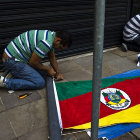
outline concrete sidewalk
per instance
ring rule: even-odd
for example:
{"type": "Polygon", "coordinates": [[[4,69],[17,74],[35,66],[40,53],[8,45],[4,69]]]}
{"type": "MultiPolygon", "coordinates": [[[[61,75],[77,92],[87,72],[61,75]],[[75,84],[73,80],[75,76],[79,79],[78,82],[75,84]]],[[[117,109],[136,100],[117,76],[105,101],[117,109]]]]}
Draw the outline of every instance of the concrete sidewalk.
{"type": "MultiPolygon", "coordinates": [[[[7,89],[0,89],[0,140],[47,140],[49,136],[48,128],[49,126],[48,121],[48,117],[46,97],[46,90],[45,88],[41,90],[23,91],[16,91],[10,95],[7,89]],[[32,94],[26,98],[22,100],[17,99],[17,96],[27,92],[32,92],[32,94]]],[[[66,58],[58,61],[60,69],[63,74],[65,79],[63,82],[69,81],[86,80],[92,80],[92,69],[93,57],[91,52],[87,54],[66,58]]],[[[124,72],[133,69],[138,68],[136,67],[137,61],[137,53],[128,51],[129,52],[123,52],[118,48],[110,50],[106,50],[103,54],[103,66],[102,77],[105,77],[124,72]]],[[[90,139],[86,132],[79,132],[71,134],[65,134],[73,131],[65,130],[62,137],[62,140],[88,140],[90,139]]],[[[136,140],[140,139],[140,127],[131,132],[123,135],[113,140],[136,140]]]]}

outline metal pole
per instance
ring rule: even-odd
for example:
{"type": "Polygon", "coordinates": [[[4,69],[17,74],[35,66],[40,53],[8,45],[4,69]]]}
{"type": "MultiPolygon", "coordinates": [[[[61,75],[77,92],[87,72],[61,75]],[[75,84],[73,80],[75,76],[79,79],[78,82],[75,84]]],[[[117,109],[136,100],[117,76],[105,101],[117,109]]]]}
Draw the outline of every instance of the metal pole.
{"type": "Polygon", "coordinates": [[[49,126],[50,140],[61,140],[61,131],[59,123],[57,111],[55,99],[54,90],[53,83],[53,79],[51,77],[47,76],[47,83],[46,81],[47,85],[47,96],[48,110],[49,126]]]}
{"type": "Polygon", "coordinates": [[[104,28],[105,10],[105,0],[96,0],[95,6],[95,15],[94,32],[94,43],[93,60],[93,84],[92,107],[91,131],[91,140],[97,140],[98,138],[98,133],[99,121],[99,117],[100,99],[101,85],[102,67],[102,60],[103,52],[104,34],[104,28]]]}

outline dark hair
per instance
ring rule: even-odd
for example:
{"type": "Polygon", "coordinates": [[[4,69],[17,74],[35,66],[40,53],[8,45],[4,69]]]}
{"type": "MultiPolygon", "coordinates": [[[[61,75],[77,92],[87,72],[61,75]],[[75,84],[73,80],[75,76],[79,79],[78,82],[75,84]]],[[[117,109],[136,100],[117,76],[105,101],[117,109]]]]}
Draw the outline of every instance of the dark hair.
{"type": "Polygon", "coordinates": [[[58,37],[62,39],[61,42],[62,45],[65,46],[71,47],[70,46],[72,45],[72,41],[71,34],[69,32],[65,31],[61,31],[63,30],[59,31],[56,31],[56,37],[58,37]]]}

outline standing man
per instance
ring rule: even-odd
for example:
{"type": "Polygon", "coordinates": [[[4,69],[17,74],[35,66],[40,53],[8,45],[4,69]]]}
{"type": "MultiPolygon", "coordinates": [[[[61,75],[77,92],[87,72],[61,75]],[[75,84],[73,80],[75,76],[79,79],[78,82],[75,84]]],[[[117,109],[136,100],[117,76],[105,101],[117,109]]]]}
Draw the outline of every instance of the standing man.
{"type": "Polygon", "coordinates": [[[56,80],[63,80],[63,76],[60,71],[58,67],[58,66],[54,52],[54,50],[62,50],[69,47],[72,43],[71,37],[69,33],[61,31],[57,31],[55,32],[48,30],[31,30],[21,34],[9,43],[9,45],[5,48],[2,59],[4,65],[7,70],[9,70],[13,77],[13,78],[8,79],[4,78],[6,77],[0,76],[0,87],[4,87],[8,88],[12,90],[27,89],[39,89],[43,88],[45,84],[45,79],[44,81],[43,75],[46,74],[52,77],[55,77],[56,80]],[[42,64],[41,61],[47,54],[52,68],[49,67],[42,64]]]}

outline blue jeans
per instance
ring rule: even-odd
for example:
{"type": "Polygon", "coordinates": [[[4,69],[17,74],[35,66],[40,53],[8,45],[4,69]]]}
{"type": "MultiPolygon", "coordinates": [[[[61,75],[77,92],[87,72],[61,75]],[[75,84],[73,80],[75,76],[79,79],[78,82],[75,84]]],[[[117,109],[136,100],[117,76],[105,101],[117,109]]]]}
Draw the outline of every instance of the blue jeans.
{"type": "Polygon", "coordinates": [[[6,87],[12,90],[27,89],[40,89],[44,87],[45,83],[45,81],[42,75],[36,70],[32,68],[32,67],[25,63],[14,61],[16,60],[10,59],[6,59],[4,63],[5,68],[10,71],[11,75],[12,73],[13,78],[10,78],[6,80],[6,87]]]}

